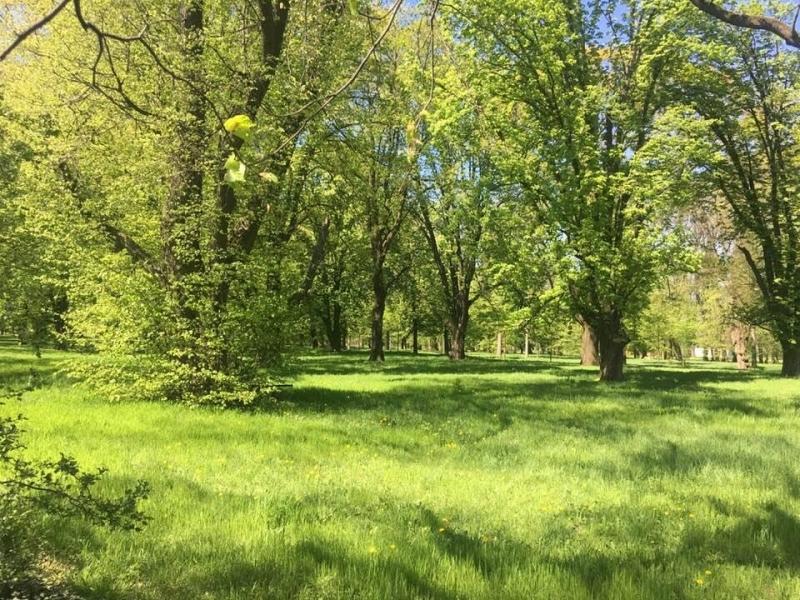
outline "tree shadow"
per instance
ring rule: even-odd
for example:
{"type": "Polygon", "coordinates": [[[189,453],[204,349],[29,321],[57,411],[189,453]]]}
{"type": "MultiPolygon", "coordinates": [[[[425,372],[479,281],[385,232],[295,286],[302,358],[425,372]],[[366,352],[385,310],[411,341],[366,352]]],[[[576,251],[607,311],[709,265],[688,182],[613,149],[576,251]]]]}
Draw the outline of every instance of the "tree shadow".
{"type": "MultiPolygon", "coordinates": [[[[261,537],[258,545],[210,544],[203,536],[217,537],[212,529],[178,545],[164,537],[165,532],[153,531],[147,545],[130,548],[149,597],[175,598],[226,597],[274,598],[311,597],[383,597],[459,600],[468,596],[440,573],[439,569],[466,569],[498,598],[519,597],[520,574],[545,572],[551,583],[568,580],[581,597],[620,598],[617,580],[627,581],[633,598],[688,598],[685,582],[695,565],[715,563],[797,571],[800,567],[800,520],[777,504],[767,504],[755,513],[733,507],[718,499],[708,498],[709,506],[736,521],[727,530],[711,524],[686,527],[676,545],[670,542],[675,532],[671,522],[631,504],[595,508],[571,507],[547,517],[542,535],[528,542],[503,530],[473,531],[461,525],[464,515],[450,520],[426,505],[376,497],[366,492],[313,494],[297,499],[288,498],[285,512],[274,506],[262,522],[253,525],[275,533],[299,525],[312,528],[297,540],[276,535],[261,537]],[[388,551],[384,546],[374,556],[338,540],[335,532],[315,532],[314,525],[326,522],[326,515],[348,519],[353,531],[380,530],[405,541],[399,550],[388,551]],[[594,528],[594,539],[605,543],[579,547],[574,542],[586,528],[594,528]],[[181,573],[181,565],[191,566],[181,573]]],[[[108,572],[103,580],[74,588],[85,600],[130,600],[141,596],[135,582],[108,572]]],[[[214,492],[189,480],[178,479],[170,484],[187,488],[199,506],[210,500],[214,492]]],[[[83,540],[91,545],[91,553],[104,551],[92,531],[83,531],[83,540]]],[[[233,506],[247,498],[227,493],[220,501],[233,506]]]]}
{"type": "Polygon", "coordinates": [[[696,528],[688,530],[682,542],[680,551],[715,557],[718,561],[753,567],[759,566],[779,570],[787,569],[792,572],[800,572],[800,519],[774,502],[768,502],[760,508],[750,512],[731,505],[714,496],[707,500],[713,510],[730,519],[735,519],[735,524],[727,528],[716,528],[712,531],[696,528]]]}

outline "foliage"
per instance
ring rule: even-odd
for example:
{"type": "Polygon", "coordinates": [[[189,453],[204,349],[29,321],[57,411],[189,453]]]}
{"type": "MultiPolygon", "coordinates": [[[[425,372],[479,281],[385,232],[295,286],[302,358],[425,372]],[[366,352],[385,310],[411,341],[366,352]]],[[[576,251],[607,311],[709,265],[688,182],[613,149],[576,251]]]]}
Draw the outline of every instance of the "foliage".
{"type": "Polygon", "coordinates": [[[625,325],[643,310],[658,274],[681,265],[681,236],[665,225],[669,200],[648,187],[648,177],[639,153],[647,142],[652,121],[666,101],[665,85],[681,60],[681,46],[674,43],[682,17],[680,8],[667,8],[663,2],[546,2],[527,0],[512,4],[492,2],[473,7],[459,6],[453,14],[478,52],[487,56],[481,80],[502,103],[494,114],[503,144],[495,148],[496,161],[549,228],[549,235],[560,248],[557,265],[561,284],[574,312],[591,324],[600,340],[601,379],[619,379],[622,375],[622,355],[629,337],[625,325]],[[606,27],[606,18],[614,13],[625,16],[615,19],[606,27]]]}
{"type": "Polygon", "coordinates": [[[780,340],[784,350],[784,374],[791,377],[800,374],[800,324],[797,308],[800,297],[800,269],[798,265],[798,170],[797,133],[799,112],[796,103],[798,63],[796,54],[778,51],[770,34],[738,31],[714,26],[713,22],[705,24],[698,35],[705,43],[697,49],[697,57],[676,82],[677,104],[663,118],[655,139],[662,149],[661,172],[681,172],[694,186],[695,200],[703,203],[708,213],[724,215],[728,239],[734,240],[738,251],[744,258],[760,291],[760,299],[751,303],[748,319],[767,329],[780,340]]]}

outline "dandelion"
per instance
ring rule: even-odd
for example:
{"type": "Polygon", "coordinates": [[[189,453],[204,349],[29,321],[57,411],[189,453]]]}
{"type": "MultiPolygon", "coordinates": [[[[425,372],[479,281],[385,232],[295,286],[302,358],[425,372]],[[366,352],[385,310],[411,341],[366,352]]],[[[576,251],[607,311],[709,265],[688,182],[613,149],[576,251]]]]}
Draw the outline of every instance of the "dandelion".
{"type": "Polygon", "coordinates": [[[713,571],[707,570],[703,573],[707,576],[711,575],[713,571]]]}
{"type": "Polygon", "coordinates": [[[695,582],[698,586],[702,586],[704,584],[704,580],[701,578],[697,578],[695,581],[695,582]]]}
{"type": "Polygon", "coordinates": [[[373,545],[370,545],[368,549],[368,553],[371,555],[374,555],[378,553],[378,549],[373,545]]]}
{"type": "Polygon", "coordinates": [[[440,533],[443,533],[447,530],[443,527],[442,527],[438,529],[439,534],[440,533]]]}
{"type": "Polygon", "coordinates": [[[389,546],[390,550],[394,551],[395,549],[396,551],[396,545],[394,544],[390,544],[389,546]]]}

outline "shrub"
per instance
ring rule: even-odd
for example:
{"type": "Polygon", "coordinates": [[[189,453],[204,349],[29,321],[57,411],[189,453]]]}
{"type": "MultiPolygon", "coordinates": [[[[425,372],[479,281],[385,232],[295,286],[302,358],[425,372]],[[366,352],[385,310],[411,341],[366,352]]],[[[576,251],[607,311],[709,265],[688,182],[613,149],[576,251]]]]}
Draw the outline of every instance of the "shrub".
{"type": "Polygon", "coordinates": [[[69,594],[48,584],[40,566],[47,558],[47,547],[37,528],[37,524],[43,515],[70,518],[82,518],[91,523],[116,529],[138,530],[146,523],[147,517],[139,510],[139,502],[148,496],[148,484],[142,480],[116,497],[98,494],[97,485],[106,473],[105,469],[94,471],[83,471],[74,458],[62,454],[58,460],[35,461],[24,458],[22,454],[25,447],[20,440],[22,416],[0,418],[0,598],[70,598],[69,594]]]}

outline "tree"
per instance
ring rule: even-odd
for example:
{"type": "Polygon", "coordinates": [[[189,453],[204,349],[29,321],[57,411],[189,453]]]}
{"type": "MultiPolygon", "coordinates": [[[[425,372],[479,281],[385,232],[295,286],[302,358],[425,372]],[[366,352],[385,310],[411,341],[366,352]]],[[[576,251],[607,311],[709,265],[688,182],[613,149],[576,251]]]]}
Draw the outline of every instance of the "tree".
{"type": "Polygon", "coordinates": [[[480,117],[488,100],[477,97],[477,90],[468,86],[469,72],[468,62],[452,49],[443,49],[436,73],[437,95],[426,111],[425,145],[420,158],[419,189],[417,195],[416,214],[431,253],[445,306],[450,358],[454,360],[464,359],[470,308],[480,295],[475,290],[480,270],[486,270],[488,259],[485,239],[501,203],[496,177],[487,148],[490,144],[485,121],[480,117]]]}
{"type": "Polygon", "coordinates": [[[403,273],[404,265],[391,263],[398,237],[409,215],[412,200],[411,185],[415,161],[413,152],[416,135],[416,109],[404,70],[409,59],[404,40],[413,28],[409,27],[384,41],[379,50],[373,53],[356,86],[351,90],[349,110],[338,117],[334,134],[340,145],[336,157],[338,163],[334,168],[346,183],[344,190],[359,206],[369,245],[371,271],[370,278],[372,298],[370,344],[370,361],[384,361],[384,317],[388,295],[403,273]]]}
{"type": "Polygon", "coordinates": [[[666,198],[653,197],[637,155],[648,141],[651,122],[665,103],[665,84],[681,61],[675,44],[681,7],[665,10],[657,1],[591,2],[526,0],[513,3],[488,2],[476,6],[458,5],[456,16],[484,64],[482,81],[507,104],[497,120],[505,151],[495,158],[508,179],[519,185],[527,202],[534,204],[561,249],[560,278],[574,312],[590,325],[598,339],[601,381],[622,379],[625,349],[629,339],[626,323],[643,309],[658,273],[677,256],[674,237],[661,220],[667,209],[666,198]]]}
{"type": "Polygon", "coordinates": [[[798,166],[800,162],[796,140],[800,119],[794,96],[798,73],[797,57],[791,53],[780,53],[765,33],[707,30],[701,34],[704,60],[686,73],[678,91],[688,105],[665,114],[660,127],[664,143],[692,149],[681,168],[695,174],[699,183],[705,182],[716,191],[706,198],[709,209],[723,211],[729,224],[729,233],[749,266],[761,293],[762,324],[770,330],[780,342],[783,352],[782,375],[789,377],[800,377],[800,264],[798,260],[800,233],[798,194],[798,166]]]}
{"type": "MultiPolygon", "coordinates": [[[[138,332],[127,351],[112,337],[113,327],[83,327],[80,318],[71,320],[75,331],[90,343],[119,351],[119,364],[136,365],[135,379],[148,382],[155,394],[188,401],[247,402],[259,394],[258,371],[269,359],[265,345],[255,341],[253,331],[275,334],[263,317],[277,312],[254,310],[259,297],[285,304],[294,291],[278,280],[282,269],[261,259],[264,254],[280,257],[297,229],[290,219],[304,165],[292,157],[309,145],[309,138],[301,134],[341,87],[341,72],[355,62],[356,40],[343,3],[321,0],[310,10],[296,12],[289,3],[269,0],[231,4],[206,0],[192,0],[175,13],[170,6],[154,2],[102,11],[93,3],[93,20],[52,20],[46,34],[30,37],[20,52],[23,60],[5,62],[23,123],[38,110],[47,111],[48,125],[26,135],[38,138],[40,191],[46,182],[54,196],[68,195],[80,224],[70,221],[69,238],[91,237],[91,245],[76,244],[78,252],[107,256],[109,251],[127,255],[127,264],[117,258],[114,268],[128,270],[129,284],[112,291],[107,284],[84,295],[85,305],[72,312],[96,322],[104,311],[104,322],[139,320],[132,330],[138,332]],[[56,94],[37,96],[36,108],[27,99],[31,91],[30,64],[53,66],[42,70],[37,90],[57,90],[56,94]],[[132,298],[125,310],[136,307],[134,315],[120,314],[123,307],[99,301],[106,295],[132,298]],[[288,236],[272,234],[286,217],[288,236]],[[75,114],[86,115],[76,127],[75,114]]],[[[86,270],[90,261],[86,255],[74,259],[86,270]]]]}

